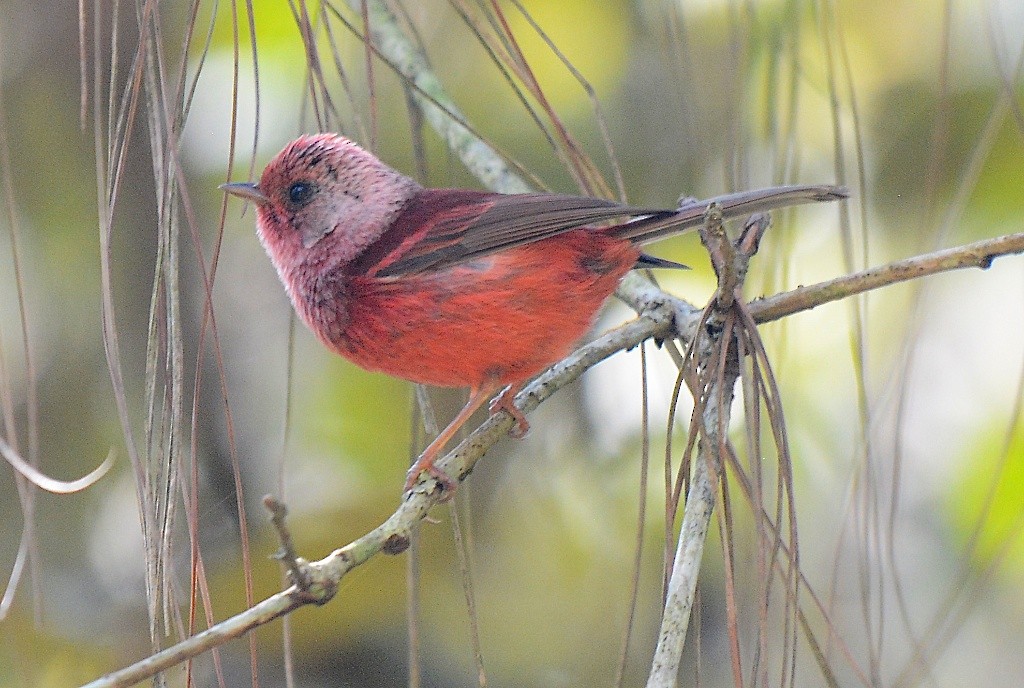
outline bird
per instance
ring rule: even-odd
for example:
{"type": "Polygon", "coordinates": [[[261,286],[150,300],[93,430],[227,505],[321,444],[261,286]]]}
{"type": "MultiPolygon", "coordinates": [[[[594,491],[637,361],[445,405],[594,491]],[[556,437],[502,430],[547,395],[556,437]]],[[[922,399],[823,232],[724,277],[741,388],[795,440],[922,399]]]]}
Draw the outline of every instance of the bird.
{"type": "Polygon", "coordinates": [[[286,145],[266,166],[258,182],[231,182],[219,188],[255,204],[257,233],[299,317],[326,347],[363,368],[422,384],[470,389],[467,404],[418,457],[407,474],[405,490],[410,491],[425,473],[435,477],[443,490],[454,491],[456,481],[433,465],[442,450],[476,410],[489,400],[490,413],[507,412],[515,419],[512,435],[523,436],[530,424],[512,400],[527,381],[568,354],[593,324],[602,305],[630,269],[650,267],[686,267],[642,252],[641,245],[700,226],[709,204],[717,201],[725,219],[788,205],[845,198],[843,188],[827,185],[784,186],[726,195],[704,202],[688,201],[675,208],[650,208],[585,196],[546,192],[506,194],[474,189],[426,188],[341,134],[322,133],[302,136],[286,145]]]}

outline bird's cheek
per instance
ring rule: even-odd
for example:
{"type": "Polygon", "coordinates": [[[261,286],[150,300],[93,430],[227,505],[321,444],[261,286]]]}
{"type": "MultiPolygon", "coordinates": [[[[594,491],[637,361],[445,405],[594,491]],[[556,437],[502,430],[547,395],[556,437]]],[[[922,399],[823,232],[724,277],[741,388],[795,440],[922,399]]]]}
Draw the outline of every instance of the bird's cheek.
{"type": "Polygon", "coordinates": [[[307,249],[311,248],[334,231],[335,227],[331,225],[326,227],[308,226],[302,230],[302,241],[303,247],[307,249]]]}

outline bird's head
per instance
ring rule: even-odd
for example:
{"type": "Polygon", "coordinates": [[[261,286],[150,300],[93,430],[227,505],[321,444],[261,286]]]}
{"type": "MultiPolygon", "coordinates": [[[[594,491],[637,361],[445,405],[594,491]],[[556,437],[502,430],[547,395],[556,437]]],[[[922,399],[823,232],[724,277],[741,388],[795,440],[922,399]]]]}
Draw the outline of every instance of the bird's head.
{"type": "Polygon", "coordinates": [[[348,139],[336,134],[319,134],[301,137],[287,145],[266,167],[258,183],[225,183],[221,188],[227,192],[253,202],[257,209],[257,228],[260,239],[281,274],[312,258],[322,263],[328,258],[334,265],[347,263],[383,233],[409,199],[421,189],[416,182],[392,169],[348,139]]]}

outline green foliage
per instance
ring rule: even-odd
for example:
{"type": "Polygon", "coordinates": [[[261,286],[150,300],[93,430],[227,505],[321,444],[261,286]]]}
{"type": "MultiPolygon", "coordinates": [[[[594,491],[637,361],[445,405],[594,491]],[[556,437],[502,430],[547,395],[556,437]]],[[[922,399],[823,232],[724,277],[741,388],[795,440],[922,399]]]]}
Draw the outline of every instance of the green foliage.
{"type": "Polygon", "coordinates": [[[404,473],[404,458],[409,456],[411,418],[410,405],[411,394],[408,383],[375,373],[370,373],[336,357],[325,358],[323,375],[307,393],[299,395],[296,411],[308,444],[314,445],[322,452],[358,469],[375,480],[394,481],[395,477],[404,473]]]}
{"type": "Polygon", "coordinates": [[[964,545],[972,545],[970,563],[979,569],[997,566],[1002,577],[1009,583],[1018,581],[1024,570],[1024,449],[1024,425],[1018,421],[1008,442],[1005,425],[997,424],[968,445],[969,451],[961,480],[949,494],[947,515],[951,525],[964,545]]]}

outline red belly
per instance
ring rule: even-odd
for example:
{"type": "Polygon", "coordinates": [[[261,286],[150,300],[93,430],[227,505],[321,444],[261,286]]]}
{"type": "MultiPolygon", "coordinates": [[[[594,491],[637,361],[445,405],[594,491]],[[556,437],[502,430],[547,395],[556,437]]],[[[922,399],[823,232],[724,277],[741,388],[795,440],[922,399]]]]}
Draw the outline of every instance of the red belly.
{"type": "Polygon", "coordinates": [[[355,277],[348,282],[345,323],[336,341],[325,342],[334,350],[362,367],[421,383],[453,387],[477,387],[489,379],[504,384],[523,382],[566,355],[590,327],[604,300],[613,292],[620,278],[635,264],[639,252],[628,242],[610,238],[595,230],[578,230],[438,272],[384,279],[355,277]]]}

